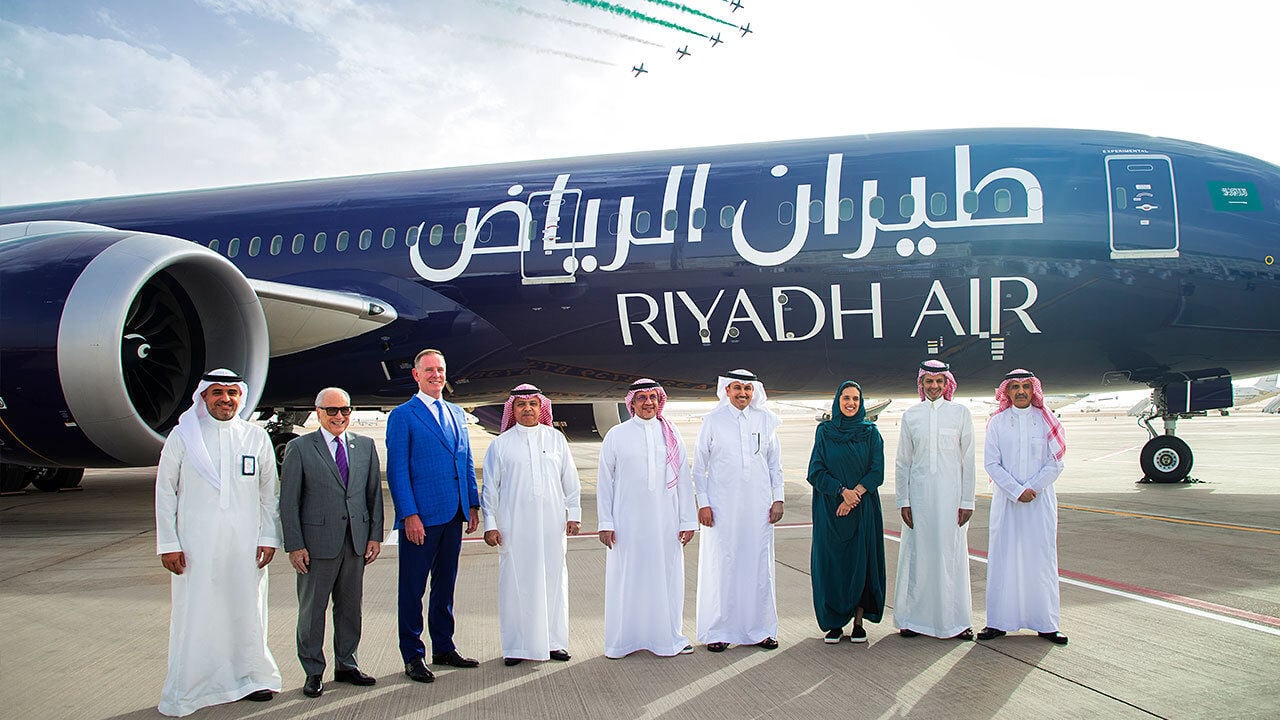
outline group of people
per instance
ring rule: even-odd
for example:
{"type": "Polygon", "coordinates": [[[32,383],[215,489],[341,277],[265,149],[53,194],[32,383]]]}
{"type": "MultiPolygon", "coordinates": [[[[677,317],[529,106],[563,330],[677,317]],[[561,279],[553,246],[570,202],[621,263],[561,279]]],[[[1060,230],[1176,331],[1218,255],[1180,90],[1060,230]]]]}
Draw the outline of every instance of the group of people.
{"type": "MultiPolygon", "coordinates": [[[[266,644],[267,565],[282,546],[297,574],[297,655],[306,675],[303,694],[318,698],[324,691],[326,613],[333,608],[334,682],[374,685],[358,664],[364,567],[380,555],[384,516],[379,455],[372,440],[348,431],[352,400],[340,387],[325,388],[314,400],[320,429],[289,442],[277,479],[274,451],[265,430],[241,418],[247,387],[238,375],[222,368],[205,375],[163,449],[156,484],[157,551],[172,576],[169,669],[158,710],[172,717],[233,700],[269,701],[281,688],[281,674],[266,644]]],[[[615,659],[643,649],[663,657],[694,652],[683,628],[684,548],[700,525],[696,626],[698,642],[714,653],[738,645],[778,648],[773,526],[783,517],[784,493],[777,415],[767,408],[764,386],[749,370],[734,370],[717,379],[718,406],[705,416],[691,456],[678,428],[664,415],[667,396],[660,383],[644,378],[631,383],[625,402],[632,418],[609,430],[600,449],[597,495],[598,539],[606,546],[604,655],[615,659]]],[[[406,677],[433,683],[421,633],[428,631],[434,666],[477,667],[454,643],[454,589],[463,534],[484,526],[484,541],[499,552],[498,607],[503,662],[569,660],[567,538],[581,532],[580,482],[567,440],[553,425],[552,402],[533,384],[515,387],[505,403],[500,432],[485,454],[479,486],[463,409],[442,399],[447,366],[440,350],[419,352],[411,373],[420,391],[388,415],[386,473],[398,535],[398,633],[406,677]]],[[[903,525],[894,617],[901,635],[972,638],[966,534],[975,499],[973,432],[969,411],[951,400],[956,384],[945,364],[930,361],[918,372],[922,402],[903,415],[895,478],[903,525]]],[[[1002,383],[987,434],[986,467],[993,480],[987,626],[977,636],[984,640],[1027,627],[1059,644],[1055,504],[1052,487],[1066,446],[1060,423],[1045,409],[1038,379],[1018,370],[1002,383]]],[[[885,606],[884,529],[878,490],[884,479],[883,439],[863,408],[861,386],[848,380],[837,389],[830,418],[818,426],[808,473],[813,490],[812,578],[815,613],[827,643],[838,643],[852,619],[851,641],[866,642],[863,621],[880,622],[885,606]]]]}
{"type": "MultiPolygon", "coordinates": [[[[973,640],[967,530],[974,507],[976,482],[973,422],[968,407],[952,401],[957,384],[947,364],[933,359],[922,363],[916,374],[920,402],[902,415],[895,462],[895,502],[902,521],[893,617],[901,637],[924,636],[973,640]]],[[[976,636],[985,641],[1025,628],[1058,645],[1069,640],[1059,629],[1060,610],[1056,539],[1057,507],[1052,485],[1062,470],[1066,446],[1062,424],[1044,406],[1041,382],[1030,372],[1020,369],[1008,373],[995,394],[999,407],[988,422],[984,451],[985,469],[992,481],[986,602],[987,624],[976,636]]],[[[876,425],[866,420],[860,385],[848,380],[838,388],[829,419],[818,426],[807,479],[814,489],[811,564],[815,612],[826,643],[838,644],[851,620],[850,641],[867,642],[863,621],[880,622],[884,613],[886,589],[883,518],[878,490],[884,479],[884,444],[876,425]]]]}

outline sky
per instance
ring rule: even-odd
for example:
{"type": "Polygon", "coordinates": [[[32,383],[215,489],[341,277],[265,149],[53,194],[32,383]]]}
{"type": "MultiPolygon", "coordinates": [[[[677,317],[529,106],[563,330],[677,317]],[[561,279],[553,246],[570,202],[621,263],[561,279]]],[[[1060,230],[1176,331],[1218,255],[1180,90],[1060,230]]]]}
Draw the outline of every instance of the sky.
{"type": "Polygon", "coordinates": [[[980,127],[1060,127],[1126,131],[1207,143],[1280,164],[1278,6],[1273,0],[1136,3],[1104,1],[906,0],[872,3],[855,0],[744,0],[735,12],[726,0],[293,0],[126,0],[114,2],[6,0],[0,7],[0,205],[520,160],[924,129],[980,127]],[[630,68],[642,63],[648,72],[636,78],[630,68]],[[718,33],[724,43],[713,48],[707,37],[718,33]]]}

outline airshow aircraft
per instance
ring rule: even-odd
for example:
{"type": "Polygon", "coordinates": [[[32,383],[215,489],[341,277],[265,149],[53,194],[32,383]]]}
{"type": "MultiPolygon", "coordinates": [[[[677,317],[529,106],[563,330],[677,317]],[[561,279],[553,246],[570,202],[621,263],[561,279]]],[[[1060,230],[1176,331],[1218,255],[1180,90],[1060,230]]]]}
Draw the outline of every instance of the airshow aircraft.
{"type": "Polygon", "coordinates": [[[638,66],[633,66],[632,70],[635,74],[634,77],[639,77],[643,73],[649,72],[645,68],[643,62],[638,66]]]}
{"type": "Polygon", "coordinates": [[[742,1],[738,0],[731,0],[730,4],[731,6],[731,12],[735,12],[743,7],[742,1]]]}
{"type": "Polygon", "coordinates": [[[753,32],[750,27],[749,21],[747,24],[738,28],[741,32],[741,36],[745,38],[747,34],[753,32]]]}
{"type": "Polygon", "coordinates": [[[719,32],[713,36],[709,38],[712,48],[723,42],[720,37],[719,32]]]}
{"type": "Polygon", "coordinates": [[[392,408],[416,392],[409,368],[417,351],[434,346],[448,356],[449,398],[473,411],[502,402],[515,384],[533,381],[556,401],[556,420],[571,437],[599,436],[626,415],[618,403],[636,377],[658,378],[674,400],[707,399],[724,369],[745,366],[762,375],[773,398],[826,398],[842,379],[855,378],[875,397],[910,397],[921,359],[948,361],[964,395],[986,395],[1015,366],[1034,369],[1054,394],[1149,387],[1167,434],[1155,434],[1141,453],[1144,475],[1165,481],[1186,478],[1192,451],[1173,433],[1178,420],[1232,405],[1231,378],[1273,374],[1280,353],[1280,270],[1273,262],[1280,230],[1280,167],[1245,156],[1189,142],[1127,134],[1063,130],[978,129],[887,134],[577,158],[328,179],[0,208],[0,452],[6,489],[37,479],[48,490],[77,483],[83,467],[151,466],[205,369],[227,367],[243,372],[251,389],[247,404],[282,444],[310,411],[316,388],[341,384],[361,409],[392,408]]]}
{"type": "Polygon", "coordinates": [[[685,59],[683,58],[692,54],[688,49],[688,45],[685,45],[684,47],[677,50],[677,56],[678,60],[685,59]]]}

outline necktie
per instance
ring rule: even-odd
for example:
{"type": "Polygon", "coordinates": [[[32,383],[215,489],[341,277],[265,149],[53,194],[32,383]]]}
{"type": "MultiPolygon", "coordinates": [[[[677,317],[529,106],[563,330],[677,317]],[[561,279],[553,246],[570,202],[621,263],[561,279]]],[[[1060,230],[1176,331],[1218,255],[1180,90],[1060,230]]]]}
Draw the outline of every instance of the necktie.
{"type": "Polygon", "coordinates": [[[349,480],[349,468],[346,450],[341,437],[335,437],[335,461],[345,488],[349,480]]]}
{"type": "Polygon", "coordinates": [[[451,431],[453,439],[456,445],[458,439],[457,432],[443,405],[441,400],[436,400],[435,403],[438,419],[442,428],[445,432],[447,438],[451,431]]]}

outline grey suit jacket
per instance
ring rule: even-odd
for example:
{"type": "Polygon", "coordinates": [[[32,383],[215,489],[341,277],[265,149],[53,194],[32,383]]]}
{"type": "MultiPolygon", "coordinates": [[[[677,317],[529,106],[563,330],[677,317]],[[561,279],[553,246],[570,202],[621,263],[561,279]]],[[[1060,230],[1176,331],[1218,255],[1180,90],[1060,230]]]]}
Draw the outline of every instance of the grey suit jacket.
{"type": "Polygon", "coordinates": [[[345,536],[349,534],[356,553],[362,555],[369,540],[381,541],[383,537],[383,502],[380,464],[375,443],[369,438],[346,431],[349,473],[349,484],[344,488],[337,467],[320,430],[289,441],[286,449],[281,472],[280,514],[284,533],[284,549],[289,552],[305,548],[311,557],[322,559],[336,558],[342,549],[345,536]]]}

